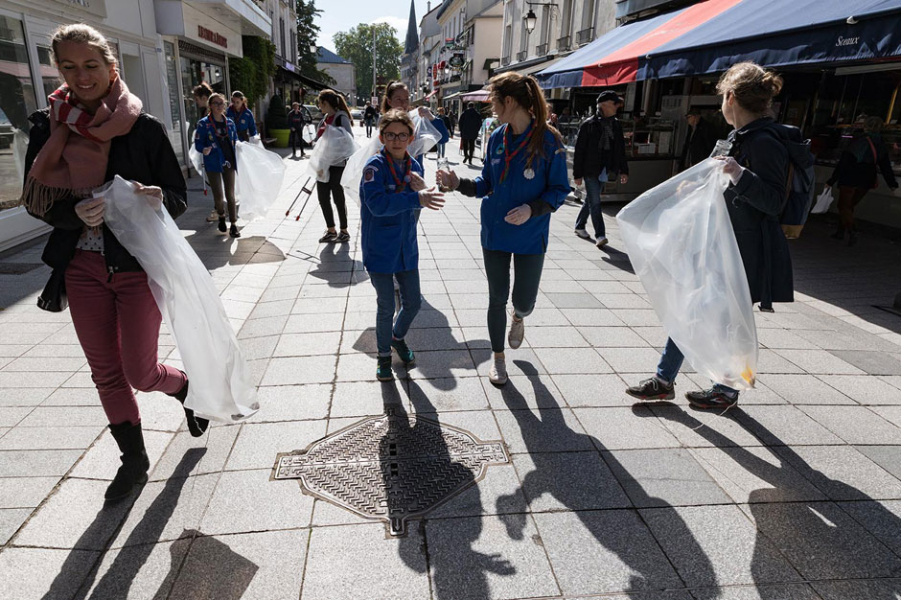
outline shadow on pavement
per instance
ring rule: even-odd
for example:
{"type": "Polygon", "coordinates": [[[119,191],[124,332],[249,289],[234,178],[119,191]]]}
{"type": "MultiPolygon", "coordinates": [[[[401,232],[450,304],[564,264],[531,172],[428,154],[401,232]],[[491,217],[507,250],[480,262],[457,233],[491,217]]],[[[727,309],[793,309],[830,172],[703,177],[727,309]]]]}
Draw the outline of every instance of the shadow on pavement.
{"type": "MultiPolygon", "coordinates": [[[[513,361],[528,378],[539,401],[538,415],[529,407],[524,396],[511,379],[501,390],[505,404],[516,420],[534,468],[524,476],[522,485],[515,493],[497,498],[497,509],[512,539],[522,539],[529,512],[529,504],[547,493],[579,518],[586,530],[602,545],[633,572],[626,592],[648,592],[680,586],[680,582],[661,549],[650,551],[657,543],[634,507],[615,511],[617,518],[603,518],[612,511],[585,510],[585,482],[559,476],[560,453],[549,451],[547,444],[552,439],[554,447],[605,451],[604,447],[596,438],[570,429],[556,400],[539,378],[537,369],[528,361],[513,361]]],[[[639,482],[633,479],[610,452],[600,455],[620,484],[630,492],[633,506],[670,509],[669,533],[683,541],[682,551],[693,556],[693,576],[715,582],[712,564],[680,516],[662,499],[648,496],[639,482]]],[[[713,590],[693,589],[696,600],[713,600],[719,596],[713,590]]]]}
{"type": "MultiPolygon", "coordinates": [[[[880,543],[886,543],[898,550],[901,518],[864,492],[844,482],[833,479],[810,466],[803,458],[747,413],[737,408],[720,417],[736,423],[768,445],[753,448],[768,458],[775,458],[780,464],[776,465],[704,424],[677,405],[667,402],[632,406],[636,416],[649,417],[648,407],[654,416],[695,431],[750,474],[767,484],[749,493],[747,506],[757,530],[751,572],[761,600],[783,600],[786,592],[765,585],[774,583],[771,576],[771,558],[774,546],[800,573],[804,581],[897,577],[901,571],[901,558],[880,543]],[[873,538],[861,524],[863,520],[876,527],[873,538]]],[[[867,600],[897,600],[898,580],[886,581],[883,586],[878,581],[867,587],[867,600]]],[[[817,583],[812,584],[824,598],[861,597],[849,589],[840,590],[849,583],[840,581],[825,587],[838,586],[830,592],[820,591],[817,583]]]]}
{"type": "Polygon", "coordinates": [[[316,264],[316,268],[309,271],[309,275],[326,282],[331,288],[344,288],[359,284],[369,279],[363,264],[351,257],[351,243],[330,243],[324,245],[319,255],[319,260],[316,264]]]}

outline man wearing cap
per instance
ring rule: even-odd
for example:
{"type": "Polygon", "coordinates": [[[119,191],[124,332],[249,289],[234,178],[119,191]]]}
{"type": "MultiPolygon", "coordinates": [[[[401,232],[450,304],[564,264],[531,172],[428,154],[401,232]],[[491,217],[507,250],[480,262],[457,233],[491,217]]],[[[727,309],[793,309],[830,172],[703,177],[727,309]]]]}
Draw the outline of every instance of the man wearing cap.
{"type": "Polygon", "coordinates": [[[603,182],[619,180],[622,185],[628,181],[628,164],[626,159],[625,144],[622,128],[615,115],[623,100],[612,90],[605,90],[597,97],[597,112],[580,126],[576,142],[574,155],[573,176],[576,185],[581,185],[584,178],[586,194],[586,200],[581,209],[575,225],[575,232],[580,238],[591,239],[585,228],[590,215],[596,236],[596,245],[600,248],[607,244],[600,198],[603,182]]]}
{"type": "Polygon", "coordinates": [[[685,170],[702,161],[710,156],[716,144],[717,135],[713,127],[702,118],[700,110],[692,107],[688,112],[686,117],[689,128],[684,144],[681,156],[680,170],[685,170]]]}

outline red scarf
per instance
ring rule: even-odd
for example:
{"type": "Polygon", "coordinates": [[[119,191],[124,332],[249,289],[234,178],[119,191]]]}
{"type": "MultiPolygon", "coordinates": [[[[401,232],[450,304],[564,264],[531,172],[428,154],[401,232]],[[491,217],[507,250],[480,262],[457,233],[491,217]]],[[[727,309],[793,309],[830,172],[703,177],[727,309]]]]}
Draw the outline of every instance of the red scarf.
{"type": "Polygon", "coordinates": [[[386,159],[389,167],[389,170],[396,185],[396,192],[401,192],[405,190],[410,180],[410,175],[412,167],[412,160],[410,154],[405,152],[404,161],[404,169],[402,178],[398,176],[395,166],[395,159],[383,148],[382,152],[386,159]]]}
{"type": "Polygon", "coordinates": [[[335,120],[336,114],[326,117],[321,123],[318,129],[316,139],[318,140],[324,133],[327,126],[332,124],[335,120]]]}
{"type": "Polygon", "coordinates": [[[56,201],[75,196],[81,198],[90,196],[92,190],[105,182],[111,140],[129,132],[141,112],[142,101],[130,93],[124,81],[116,74],[111,82],[109,92],[93,115],[85,111],[65,84],[48,96],[50,108],[50,136],[39,152],[28,175],[20,202],[34,215],[43,216],[56,201]]]}

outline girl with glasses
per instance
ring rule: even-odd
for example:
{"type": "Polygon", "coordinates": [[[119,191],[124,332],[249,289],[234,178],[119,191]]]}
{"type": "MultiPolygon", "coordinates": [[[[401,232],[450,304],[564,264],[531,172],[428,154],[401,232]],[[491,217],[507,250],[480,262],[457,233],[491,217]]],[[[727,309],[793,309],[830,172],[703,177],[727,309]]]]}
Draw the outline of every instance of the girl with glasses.
{"type": "Polygon", "coordinates": [[[218,216],[218,228],[220,232],[229,231],[231,237],[236,238],[241,237],[236,225],[237,211],[235,196],[235,177],[237,169],[236,146],[238,139],[237,129],[233,120],[226,116],[226,103],[223,94],[214,93],[209,97],[208,106],[211,113],[199,121],[194,136],[195,149],[203,154],[204,167],[213,192],[215,205],[218,216]],[[231,228],[227,230],[225,217],[226,201],[231,228]]]}

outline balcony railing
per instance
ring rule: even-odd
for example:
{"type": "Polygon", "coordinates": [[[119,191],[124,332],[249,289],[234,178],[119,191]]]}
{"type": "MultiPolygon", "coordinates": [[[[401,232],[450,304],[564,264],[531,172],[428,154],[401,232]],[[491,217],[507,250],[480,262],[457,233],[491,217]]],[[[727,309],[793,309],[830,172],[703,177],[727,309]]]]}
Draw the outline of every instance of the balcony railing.
{"type": "Polygon", "coordinates": [[[571,36],[566,36],[557,39],[557,51],[569,51],[571,44],[571,36]]]}
{"type": "Polygon", "coordinates": [[[546,56],[548,53],[549,48],[549,44],[547,43],[543,43],[545,44],[538,45],[536,48],[536,55],[539,56],[546,56]]]}
{"type": "Polygon", "coordinates": [[[589,42],[593,39],[594,28],[592,27],[577,32],[576,37],[577,44],[581,46],[589,42]]]}
{"type": "Polygon", "coordinates": [[[516,54],[516,58],[517,62],[519,62],[523,61],[527,58],[528,54],[528,50],[524,50],[516,54]]]}
{"type": "Polygon", "coordinates": [[[509,55],[502,58],[501,61],[502,66],[506,66],[510,64],[511,62],[511,58],[509,55]]]}

